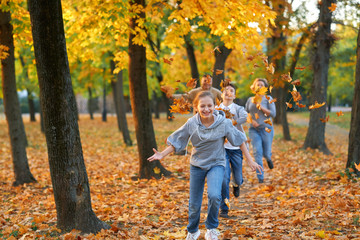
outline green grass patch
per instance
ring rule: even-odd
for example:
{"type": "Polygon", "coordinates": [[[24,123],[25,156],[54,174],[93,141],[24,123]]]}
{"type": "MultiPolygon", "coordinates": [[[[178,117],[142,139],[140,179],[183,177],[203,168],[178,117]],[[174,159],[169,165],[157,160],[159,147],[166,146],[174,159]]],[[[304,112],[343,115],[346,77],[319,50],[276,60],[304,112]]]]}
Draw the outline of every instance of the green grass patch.
{"type": "MultiPolygon", "coordinates": [[[[329,116],[329,120],[328,123],[336,125],[340,127],[348,130],[350,129],[351,113],[352,112],[344,112],[342,116],[338,116],[336,112],[328,112],[327,111],[326,116],[329,116]]],[[[310,112],[293,112],[287,114],[292,114],[305,119],[309,119],[310,115],[310,112]]]]}

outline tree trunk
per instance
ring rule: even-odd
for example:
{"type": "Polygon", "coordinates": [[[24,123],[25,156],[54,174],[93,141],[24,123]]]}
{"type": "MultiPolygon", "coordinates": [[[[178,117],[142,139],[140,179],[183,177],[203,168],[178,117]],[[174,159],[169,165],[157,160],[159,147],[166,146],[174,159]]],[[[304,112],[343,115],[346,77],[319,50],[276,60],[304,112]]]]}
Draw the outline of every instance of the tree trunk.
{"type": "Polygon", "coordinates": [[[120,103],[121,99],[118,96],[117,82],[118,82],[117,78],[118,74],[115,74],[114,73],[115,67],[115,63],[112,59],[110,62],[110,65],[111,73],[115,75],[113,75],[113,77],[111,81],[111,86],[113,94],[113,99],[115,107],[115,113],[116,111],[118,129],[121,133],[122,129],[121,125],[120,120],[121,122],[120,115],[121,113],[119,109],[120,107],[120,103]]]}
{"type": "Polygon", "coordinates": [[[272,62],[275,66],[275,76],[277,77],[277,81],[274,84],[274,88],[272,91],[272,96],[277,99],[276,105],[276,116],[273,123],[282,125],[283,132],[283,136],[284,140],[291,140],[290,132],[288,123],[287,119],[286,104],[286,100],[288,92],[288,87],[289,83],[281,79],[281,74],[285,74],[286,64],[287,40],[284,31],[284,22],[286,22],[284,16],[285,6],[280,2],[275,3],[272,8],[277,12],[277,16],[275,20],[275,25],[272,29],[272,37],[268,39],[268,52],[269,62],[272,62]]]}
{"type": "MultiPolygon", "coordinates": [[[[103,80],[103,106],[102,117],[102,121],[105,122],[107,121],[107,115],[106,100],[106,82],[105,75],[104,73],[103,80]]],[[[104,71],[105,73],[105,70],[104,71]]]]}
{"type": "Polygon", "coordinates": [[[189,39],[186,38],[188,37],[185,37],[186,49],[189,62],[191,70],[191,74],[192,78],[196,79],[197,81],[197,87],[201,86],[200,85],[199,73],[197,65],[196,56],[195,58],[194,48],[192,44],[189,39]]]}
{"type": "MultiPolygon", "coordinates": [[[[29,109],[30,119],[31,122],[35,122],[36,121],[35,114],[35,106],[32,94],[32,93],[27,87],[27,96],[29,109]]],[[[22,56],[20,55],[19,57],[21,65],[23,69],[24,77],[26,82],[29,82],[29,78],[28,74],[27,67],[24,60],[22,56]]]]}
{"type": "Polygon", "coordinates": [[[214,54],[215,56],[215,62],[213,72],[213,87],[220,89],[221,89],[220,84],[223,79],[224,81],[224,76],[225,63],[227,58],[230,54],[232,50],[227,48],[223,45],[219,47],[219,50],[215,50],[214,54]],[[217,69],[218,70],[222,70],[224,71],[220,74],[216,74],[217,69]]]}
{"type": "MultiPolygon", "coordinates": [[[[320,6],[320,13],[318,23],[318,29],[314,41],[314,49],[315,55],[313,61],[314,78],[312,83],[311,104],[314,104],[316,100],[319,103],[326,102],[327,98],[328,76],[328,72],[330,55],[330,48],[333,42],[333,38],[331,35],[331,28],[330,30],[332,12],[329,9],[331,3],[335,3],[335,0],[323,0],[320,6]]],[[[320,121],[320,118],[326,118],[326,108],[324,105],[323,107],[311,110],[310,111],[310,117],[309,126],[304,144],[304,148],[316,148],[325,154],[331,154],[325,143],[325,127],[326,123],[320,121]]]]}
{"type": "Polygon", "coordinates": [[[91,204],[90,191],[87,173],[84,162],[76,113],[76,101],[73,92],[66,48],[61,4],[61,0],[29,0],[28,3],[32,28],[35,56],[40,90],[41,106],[44,115],[45,133],[47,143],[48,157],[57,213],[57,227],[63,231],[70,231],[74,229],[80,230],[84,233],[94,233],[98,232],[102,229],[110,229],[108,225],[98,219],[92,209],[91,204]]]}
{"type": "Polygon", "coordinates": [[[45,134],[45,129],[44,122],[43,113],[41,107],[41,98],[39,98],[40,104],[40,110],[39,108],[40,116],[40,122],[41,132],[45,134]]]}
{"type": "Polygon", "coordinates": [[[93,112],[94,106],[92,105],[94,105],[93,101],[94,103],[92,96],[92,88],[90,87],[88,87],[88,92],[89,96],[88,103],[88,110],[90,115],[90,119],[92,120],[94,119],[93,112]]]}
{"type": "Polygon", "coordinates": [[[17,93],[15,71],[14,45],[12,32],[13,28],[11,24],[11,16],[10,12],[0,11],[0,45],[8,47],[8,57],[4,59],[1,59],[2,83],[3,99],[4,109],[9,131],[14,173],[15,176],[14,187],[25,183],[37,182],[30,171],[26,151],[27,140],[21,114],[20,106],[17,93]]]}
{"type": "Polygon", "coordinates": [[[152,109],[154,113],[155,117],[155,119],[160,119],[160,102],[161,102],[156,93],[156,91],[153,91],[152,98],[152,109]]]}
{"type": "Polygon", "coordinates": [[[359,29],[357,41],[357,58],[356,67],[355,82],[354,95],[352,107],[351,118],[351,122],[349,136],[348,158],[346,168],[353,168],[358,177],[360,176],[360,172],[355,166],[355,162],[358,166],[360,163],[360,137],[359,139],[360,133],[360,27],[359,29]]]}
{"type": "MultiPolygon", "coordinates": [[[[114,99],[116,110],[118,126],[123,135],[123,139],[126,145],[128,146],[132,146],[132,141],[130,137],[130,133],[128,127],[126,116],[126,110],[124,97],[123,92],[123,73],[121,70],[116,76],[116,81],[111,82],[113,90],[114,99]]],[[[112,72],[114,71],[115,67],[115,63],[111,60],[111,66],[112,72]]]]}
{"type": "MultiPolygon", "coordinates": [[[[129,38],[129,86],[132,109],[134,119],[139,157],[140,168],[139,173],[139,178],[150,178],[152,177],[159,178],[163,175],[169,175],[170,173],[161,165],[159,161],[150,162],[146,159],[153,154],[152,148],[156,148],[156,143],[150,110],[146,77],[146,50],[144,46],[139,45],[132,43],[135,36],[131,31],[129,38]],[[159,169],[161,173],[159,173],[154,169],[159,169]]],[[[142,12],[138,15],[130,19],[130,27],[133,31],[136,28],[141,28],[136,21],[140,18],[144,19],[146,13],[142,12]]],[[[145,0],[134,0],[129,3],[133,6],[140,5],[145,7],[145,0]]]]}
{"type": "Polygon", "coordinates": [[[30,121],[32,122],[36,122],[35,113],[35,106],[32,94],[30,90],[28,88],[27,91],[27,96],[29,109],[30,121]]]}

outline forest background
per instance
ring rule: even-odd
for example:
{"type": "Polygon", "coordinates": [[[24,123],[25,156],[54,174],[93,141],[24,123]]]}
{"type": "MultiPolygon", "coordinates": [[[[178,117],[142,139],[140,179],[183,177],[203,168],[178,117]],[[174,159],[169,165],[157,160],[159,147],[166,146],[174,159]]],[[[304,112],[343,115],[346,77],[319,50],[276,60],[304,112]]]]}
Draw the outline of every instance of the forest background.
{"type": "MultiPolygon", "coordinates": [[[[171,94],[189,91],[203,73],[212,73],[215,87],[221,89],[221,81],[233,81],[238,87],[238,104],[243,105],[245,100],[254,94],[249,87],[255,77],[266,77],[274,88],[272,95],[277,98],[276,141],[274,153],[278,168],[272,172],[264,186],[258,186],[250,176],[244,187],[246,196],[234,201],[234,214],[240,217],[238,221],[228,219],[221,229],[227,239],[272,237],[325,238],[358,237],[359,215],[359,204],[356,186],[359,160],[348,160],[344,146],[348,145],[347,134],[326,132],[328,147],[325,143],[325,127],[335,128],[340,123],[350,133],[350,113],[327,114],[335,104],[354,108],[356,96],[356,73],[359,20],[359,1],[331,1],[294,3],[286,1],[209,1],[193,1],[82,1],[54,2],[56,6],[47,8],[34,1],[11,1],[2,3],[1,27],[12,25],[13,48],[9,47],[1,35],[2,81],[0,111],[11,112],[18,110],[6,110],[7,106],[22,106],[22,113],[29,112],[29,117],[24,117],[26,134],[20,136],[29,155],[23,159],[25,170],[18,170],[11,131],[25,128],[21,124],[13,127],[10,116],[1,115],[2,132],[1,161],[2,181],[1,238],[46,237],[79,238],[81,233],[93,233],[84,237],[93,238],[99,237],[157,239],[176,239],[185,237],[187,188],[188,166],[183,157],[173,156],[174,163],[162,165],[158,162],[152,165],[145,161],[156,141],[163,147],[165,137],[184,122],[185,117],[168,110],[186,114],[184,104],[177,102],[171,107],[171,94]],[[69,73],[70,85],[48,81],[60,89],[66,89],[78,98],[88,99],[87,107],[88,119],[82,115],[80,105],[69,105],[79,121],[81,135],[80,155],[75,160],[63,153],[54,154],[52,147],[62,141],[67,144],[80,141],[80,137],[54,139],[51,135],[52,127],[65,131],[70,120],[64,117],[65,124],[55,125],[54,120],[66,114],[66,109],[60,114],[49,106],[61,104],[46,86],[47,74],[43,74],[47,61],[54,68],[69,73]],[[62,65],[55,65],[41,50],[46,38],[36,34],[47,27],[58,29],[59,23],[37,21],[38,10],[60,12],[66,43],[65,59],[62,65]],[[329,60],[322,88],[325,92],[316,88],[317,71],[316,62],[319,28],[329,26],[328,39],[329,60]],[[70,192],[62,192],[66,199],[58,199],[61,187],[56,188],[55,172],[66,178],[69,170],[60,171],[56,166],[67,157],[78,163],[82,183],[67,182],[70,192]],[[4,72],[13,55],[14,78],[21,105],[15,100],[5,100],[9,91],[8,74],[4,72]],[[80,199],[73,199],[71,188],[88,201],[76,215],[58,213],[63,208],[67,208],[80,199]],[[83,164],[84,159],[89,172],[94,211],[103,222],[91,213],[91,224],[83,221],[82,211],[91,210],[90,193],[83,164]],[[308,149],[305,143],[318,134],[322,138],[315,148],[321,151],[308,149]],[[301,120],[309,121],[309,127],[321,123],[320,132],[309,130],[305,137],[306,127],[301,120]],[[19,173],[27,172],[28,178],[23,182],[19,173]],[[40,124],[36,124],[35,112],[40,112],[40,124]],[[169,183],[178,191],[166,192],[169,183]],[[33,207],[35,198],[42,196],[37,207],[33,207]],[[331,17],[327,22],[320,21],[322,15],[331,17]],[[297,161],[297,166],[280,159],[297,161]],[[111,108],[117,117],[108,116],[111,108]],[[14,175],[8,173],[13,164],[14,175]],[[95,113],[101,113],[101,119],[97,119],[95,113]],[[335,187],[323,186],[326,182],[335,187]],[[39,99],[44,99],[40,109],[39,99]],[[75,228],[80,230],[65,234],[75,228]],[[166,110],[166,117],[159,113],[166,110]],[[321,101],[313,95],[321,95],[321,101]],[[298,203],[304,204],[299,211],[298,203]],[[321,111],[320,117],[314,115],[321,111]]],[[[54,37],[46,43],[57,43],[54,37]]]]}

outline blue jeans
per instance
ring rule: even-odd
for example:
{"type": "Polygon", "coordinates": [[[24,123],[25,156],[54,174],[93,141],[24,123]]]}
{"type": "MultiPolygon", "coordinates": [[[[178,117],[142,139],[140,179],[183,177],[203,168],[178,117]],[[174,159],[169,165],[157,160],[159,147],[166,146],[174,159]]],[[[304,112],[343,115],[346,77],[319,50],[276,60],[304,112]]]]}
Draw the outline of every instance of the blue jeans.
{"type": "Polygon", "coordinates": [[[221,202],[220,209],[225,212],[228,212],[229,208],[228,207],[224,202],[226,198],[229,199],[229,187],[231,171],[233,174],[234,181],[239,187],[243,182],[242,169],[243,155],[241,150],[239,149],[225,149],[226,151],[226,164],[225,173],[222,185],[222,189],[221,194],[222,198],[221,202]],[[230,167],[231,164],[231,169],[230,167]]]}
{"type": "Polygon", "coordinates": [[[197,231],[199,226],[202,201],[205,182],[205,178],[207,178],[208,209],[206,222],[205,223],[206,228],[209,229],[217,228],[219,224],[218,217],[219,208],[221,200],[221,188],[223,180],[225,169],[223,166],[215,166],[208,170],[206,170],[190,165],[190,188],[189,211],[189,218],[188,216],[189,223],[187,227],[188,232],[193,233],[197,231]]]}
{"type": "MultiPolygon", "coordinates": [[[[273,138],[274,136],[274,131],[273,127],[267,127],[272,130],[271,131],[270,133],[266,132],[264,128],[259,128],[259,129],[252,127],[250,127],[249,132],[249,137],[251,140],[253,151],[254,157],[256,162],[263,167],[263,157],[268,160],[271,160],[272,153],[271,151],[273,138]]],[[[264,173],[262,172],[260,173],[257,169],[257,176],[259,180],[264,180],[264,173]]]]}

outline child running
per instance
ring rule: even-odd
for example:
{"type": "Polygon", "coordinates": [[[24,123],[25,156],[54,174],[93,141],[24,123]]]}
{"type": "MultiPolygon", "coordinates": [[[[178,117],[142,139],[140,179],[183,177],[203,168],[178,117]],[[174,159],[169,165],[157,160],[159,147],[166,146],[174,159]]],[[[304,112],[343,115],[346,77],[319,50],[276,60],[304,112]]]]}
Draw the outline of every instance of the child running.
{"type": "Polygon", "coordinates": [[[210,91],[203,91],[198,93],[193,102],[193,106],[198,112],[192,117],[181,127],[169,136],[167,140],[168,147],[161,152],[153,148],[154,154],[148,158],[149,161],[160,160],[175,151],[177,152],[186,148],[191,139],[193,147],[190,160],[190,191],[188,223],[187,228],[188,232],[186,240],[196,240],[200,235],[199,226],[203,192],[206,178],[207,182],[208,207],[207,218],[205,224],[207,230],[205,235],[205,239],[210,240],[217,240],[220,233],[217,229],[219,223],[218,218],[219,208],[221,200],[221,192],[226,163],[224,143],[226,137],[233,146],[239,146],[247,160],[249,167],[254,171],[262,171],[262,167],[253,161],[245,145],[246,138],[245,134],[241,132],[234,127],[230,119],[226,118],[224,112],[215,110],[215,100],[210,91]]]}
{"type": "MultiPolygon", "coordinates": [[[[230,176],[232,171],[233,181],[233,193],[235,197],[239,197],[240,193],[240,186],[243,182],[242,169],[243,158],[243,154],[239,146],[233,146],[230,142],[226,141],[224,145],[226,153],[226,162],[225,173],[222,186],[222,198],[220,208],[220,217],[229,218],[228,212],[229,208],[225,201],[229,199],[229,190],[230,176]]],[[[236,96],[236,87],[232,83],[228,83],[224,88],[222,93],[222,97],[223,101],[217,108],[226,112],[230,115],[229,117],[233,120],[235,125],[237,129],[244,133],[242,126],[247,120],[247,113],[244,107],[240,106],[233,102],[236,96]]]]}

